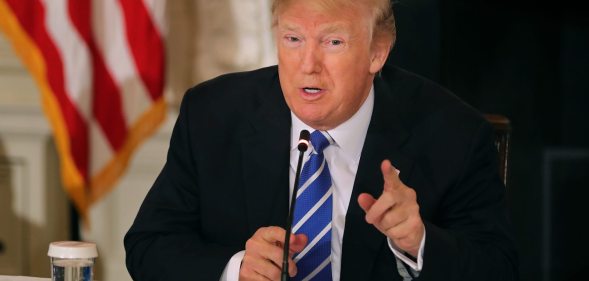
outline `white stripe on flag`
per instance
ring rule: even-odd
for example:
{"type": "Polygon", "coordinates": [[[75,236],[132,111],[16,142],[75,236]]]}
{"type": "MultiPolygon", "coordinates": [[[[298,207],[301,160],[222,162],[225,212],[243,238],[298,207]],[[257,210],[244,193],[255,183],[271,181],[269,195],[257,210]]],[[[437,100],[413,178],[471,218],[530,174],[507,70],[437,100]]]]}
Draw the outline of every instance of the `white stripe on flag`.
{"type": "Polygon", "coordinates": [[[144,5],[146,8],[153,22],[161,36],[164,37],[167,33],[165,22],[166,1],[156,0],[143,0],[144,5]]]}
{"type": "Polygon", "coordinates": [[[127,127],[135,123],[144,111],[151,106],[151,99],[146,88],[141,79],[138,75],[128,41],[126,37],[124,15],[118,0],[102,0],[98,1],[93,1],[93,33],[99,50],[103,57],[108,71],[112,76],[116,85],[119,89],[121,93],[121,100],[125,119],[127,127]]]}
{"type": "MultiPolygon", "coordinates": [[[[46,9],[46,17],[45,22],[49,36],[55,44],[63,65],[64,85],[66,93],[70,99],[76,106],[81,115],[87,120],[92,118],[91,100],[92,90],[92,66],[89,49],[74,26],[69,16],[67,0],[41,0],[46,9]]],[[[48,71],[53,71],[49,68],[48,71]]]]}
{"type": "Polygon", "coordinates": [[[91,144],[92,144],[89,148],[90,157],[89,174],[94,176],[105,167],[108,163],[113,158],[114,154],[113,150],[105,136],[103,131],[98,123],[97,124],[95,119],[94,119],[87,123],[90,136],[91,144]]]}

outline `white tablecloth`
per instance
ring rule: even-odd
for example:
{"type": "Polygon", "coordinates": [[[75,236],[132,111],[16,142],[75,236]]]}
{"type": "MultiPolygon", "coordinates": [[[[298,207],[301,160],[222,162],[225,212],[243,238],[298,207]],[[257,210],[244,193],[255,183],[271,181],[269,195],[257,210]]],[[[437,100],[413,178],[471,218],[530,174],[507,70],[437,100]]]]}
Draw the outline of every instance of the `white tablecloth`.
{"type": "Polygon", "coordinates": [[[28,277],[26,276],[8,276],[0,275],[0,281],[49,281],[52,279],[48,278],[28,277]]]}

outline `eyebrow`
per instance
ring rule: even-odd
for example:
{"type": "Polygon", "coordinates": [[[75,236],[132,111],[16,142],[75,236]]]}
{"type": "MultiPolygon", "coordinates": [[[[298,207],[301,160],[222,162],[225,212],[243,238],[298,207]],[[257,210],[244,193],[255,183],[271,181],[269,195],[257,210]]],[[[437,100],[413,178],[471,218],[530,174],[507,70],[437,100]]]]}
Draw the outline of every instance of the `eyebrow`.
{"type": "Polygon", "coordinates": [[[301,28],[297,25],[289,24],[290,23],[285,23],[284,26],[279,27],[280,30],[295,31],[297,31],[301,28]]]}
{"type": "MultiPolygon", "coordinates": [[[[320,27],[320,34],[325,34],[339,32],[345,30],[345,26],[343,23],[337,22],[336,23],[332,23],[322,24],[325,26],[320,27]]],[[[280,30],[293,31],[298,31],[302,28],[299,25],[293,24],[286,22],[283,26],[279,28],[280,30]]]]}
{"type": "Polygon", "coordinates": [[[324,26],[321,31],[324,33],[331,33],[345,30],[345,24],[344,24],[340,22],[336,22],[334,23],[326,24],[325,28],[324,26]]]}

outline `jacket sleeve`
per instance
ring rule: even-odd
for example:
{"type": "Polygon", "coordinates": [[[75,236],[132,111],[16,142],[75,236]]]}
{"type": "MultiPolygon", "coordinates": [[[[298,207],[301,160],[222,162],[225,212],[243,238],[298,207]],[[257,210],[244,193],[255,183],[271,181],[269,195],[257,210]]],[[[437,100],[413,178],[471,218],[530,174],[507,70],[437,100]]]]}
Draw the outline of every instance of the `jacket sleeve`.
{"type": "Polygon", "coordinates": [[[417,280],[518,280],[517,259],[514,240],[511,231],[511,226],[506,212],[505,199],[506,190],[498,174],[497,151],[493,143],[493,131],[489,124],[481,120],[480,126],[473,135],[463,161],[459,159],[445,159],[449,161],[459,161],[462,168],[450,190],[444,194],[444,203],[439,207],[434,220],[425,222],[427,237],[425,242],[423,268],[417,280]]]}
{"type": "Polygon", "coordinates": [[[194,133],[190,133],[189,94],[187,94],[181,105],[180,113],[173,131],[169,148],[166,164],[145,198],[133,224],[123,240],[126,252],[126,264],[129,272],[134,280],[152,281],[161,280],[218,280],[225,266],[233,254],[240,250],[233,247],[217,244],[204,238],[201,231],[201,217],[196,164],[193,157],[196,152],[193,148],[196,142],[194,133]]]}

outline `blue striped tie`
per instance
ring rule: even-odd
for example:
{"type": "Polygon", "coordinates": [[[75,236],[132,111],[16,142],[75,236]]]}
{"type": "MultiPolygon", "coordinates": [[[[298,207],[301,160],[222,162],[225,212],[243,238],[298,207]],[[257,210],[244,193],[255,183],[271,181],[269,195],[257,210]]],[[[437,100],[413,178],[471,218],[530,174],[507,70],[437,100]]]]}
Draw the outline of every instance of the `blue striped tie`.
{"type": "Polygon", "coordinates": [[[294,256],[294,260],[297,265],[297,275],[293,280],[332,280],[331,265],[331,231],[333,191],[330,173],[322,151],[331,143],[331,138],[320,131],[314,131],[311,135],[311,141],[314,151],[304,166],[300,176],[296,207],[294,211],[294,222],[293,233],[305,233],[308,237],[308,244],[301,252],[294,256]]]}

